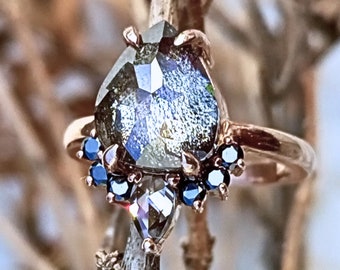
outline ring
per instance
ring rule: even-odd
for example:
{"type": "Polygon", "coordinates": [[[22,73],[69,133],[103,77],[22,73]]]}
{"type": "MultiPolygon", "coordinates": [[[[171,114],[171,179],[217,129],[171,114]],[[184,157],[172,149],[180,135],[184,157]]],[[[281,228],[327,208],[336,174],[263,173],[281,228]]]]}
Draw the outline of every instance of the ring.
{"type": "Polygon", "coordinates": [[[96,99],[94,116],[89,116],[76,120],[69,125],[64,136],[64,144],[70,156],[91,163],[86,181],[89,186],[102,186],[106,188],[108,202],[120,204],[128,209],[139,233],[144,240],[142,247],[146,252],[159,254],[162,244],[171,231],[177,219],[181,205],[191,206],[196,212],[202,212],[208,194],[226,199],[229,185],[246,185],[299,182],[311,176],[315,169],[315,155],[313,149],[307,142],[292,135],[276,130],[248,124],[235,123],[229,120],[227,108],[209,74],[209,66],[212,62],[209,41],[203,33],[197,30],[187,30],[180,33],[166,21],[162,21],[141,34],[133,26],[124,30],[123,35],[127,46],[108,74],[100,88],[96,99]]]}

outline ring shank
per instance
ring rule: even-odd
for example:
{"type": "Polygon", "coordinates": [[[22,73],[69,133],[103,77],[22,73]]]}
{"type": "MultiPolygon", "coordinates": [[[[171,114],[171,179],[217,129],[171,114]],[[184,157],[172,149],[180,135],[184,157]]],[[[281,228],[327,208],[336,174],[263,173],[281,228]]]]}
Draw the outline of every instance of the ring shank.
{"type": "MultiPolygon", "coordinates": [[[[246,168],[242,175],[237,177],[232,176],[231,185],[247,185],[277,183],[295,183],[303,180],[311,176],[315,170],[315,153],[311,146],[305,141],[292,135],[276,130],[248,124],[241,124],[225,120],[222,124],[219,139],[219,143],[223,143],[226,137],[231,137],[232,140],[242,146],[245,153],[245,159],[246,168]]],[[[81,118],[76,120],[69,125],[64,136],[64,145],[71,157],[76,158],[76,153],[80,148],[83,138],[89,135],[94,128],[94,116],[81,118]]]]}
{"type": "Polygon", "coordinates": [[[239,177],[232,177],[232,185],[266,184],[267,183],[295,183],[310,177],[315,172],[315,153],[311,146],[305,141],[295,136],[276,130],[248,124],[242,124],[229,121],[226,121],[225,126],[226,130],[222,133],[230,135],[232,140],[239,144],[243,147],[245,154],[245,163],[247,167],[243,174],[239,177]]]}

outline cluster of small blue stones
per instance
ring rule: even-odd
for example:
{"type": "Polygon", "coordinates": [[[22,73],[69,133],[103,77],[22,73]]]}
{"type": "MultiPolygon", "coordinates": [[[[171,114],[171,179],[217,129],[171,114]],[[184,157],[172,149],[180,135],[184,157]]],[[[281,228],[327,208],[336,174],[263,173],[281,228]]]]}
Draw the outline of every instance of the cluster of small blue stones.
{"type": "Polygon", "coordinates": [[[186,205],[190,206],[194,206],[195,202],[204,202],[208,190],[209,191],[215,192],[223,183],[227,188],[230,183],[230,175],[233,171],[238,165],[238,161],[244,157],[243,150],[239,145],[235,144],[224,144],[215,149],[214,157],[220,159],[220,164],[209,164],[209,159],[207,164],[202,164],[203,169],[198,177],[184,177],[179,185],[179,196],[182,202],[186,205]]]}
{"type": "MultiPolygon", "coordinates": [[[[206,164],[202,163],[202,170],[198,176],[182,176],[177,188],[180,200],[187,206],[194,206],[195,202],[204,202],[208,191],[214,192],[223,184],[227,187],[230,183],[230,174],[238,165],[238,161],[244,157],[243,151],[241,147],[234,143],[230,144],[223,144],[216,148],[214,152],[213,158],[207,160],[206,164]],[[211,160],[214,160],[219,159],[220,163],[211,164],[211,160]]],[[[103,165],[102,159],[106,159],[99,154],[102,150],[102,146],[97,138],[88,137],[83,140],[82,146],[83,158],[94,162],[89,169],[89,175],[94,186],[107,186],[107,192],[114,194],[114,202],[127,202],[130,198],[133,187],[133,182],[129,181],[127,175],[118,174],[110,171],[103,165]]]]}
{"type": "Polygon", "coordinates": [[[94,186],[100,186],[107,187],[107,192],[114,194],[114,198],[115,202],[123,202],[129,199],[131,192],[133,184],[127,180],[127,175],[123,175],[111,172],[104,166],[103,158],[101,153],[103,153],[103,148],[98,138],[92,137],[86,137],[82,143],[81,150],[83,154],[82,158],[93,162],[89,169],[89,174],[90,184],[94,186]]]}

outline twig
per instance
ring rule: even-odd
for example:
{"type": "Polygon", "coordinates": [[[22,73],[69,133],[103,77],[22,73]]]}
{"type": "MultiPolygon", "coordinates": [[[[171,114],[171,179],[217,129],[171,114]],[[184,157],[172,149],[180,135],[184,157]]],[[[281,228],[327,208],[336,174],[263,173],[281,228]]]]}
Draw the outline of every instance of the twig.
{"type": "Polygon", "coordinates": [[[25,160],[26,169],[33,175],[38,184],[44,192],[46,198],[50,202],[54,212],[63,231],[61,243],[69,257],[70,265],[72,265],[74,269],[84,269],[83,260],[78,260],[79,256],[76,239],[74,233],[71,229],[75,230],[70,222],[65,219],[63,194],[57,185],[57,180],[48,163],[47,153],[40,146],[29,122],[12,95],[10,90],[5,80],[2,71],[0,71],[0,93],[1,97],[0,101],[2,113],[12,120],[14,131],[20,135],[17,142],[21,150],[21,155],[25,160]]]}
{"type": "Polygon", "coordinates": [[[214,238],[210,235],[207,222],[207,210],[200,214],[193,212],[192,209],[187,209],[186,215],[188,222],[188,232],[189,236],[183,244],[184,254],[184,262],[187,270],[205,270],[209,269],[212,261],[213,257],[212,251],[214,242],[214,238]]]}
{"type": "Polygon", "coordinates": [[[222,8],[214,4],[211,9],[211,17],[215,20],[213,20],[215,27],[220,29],[221,33],[226,36],[230,36],[235,42],[246,50],[256,55],[258,49],[256,48],[258,47],[255,41],[250,34],[248,29],[241,26],[228,16],[226,16],[222,10],[222,8]]]}
{"type": "Polygon", "coordinates": [[[178,0],[152,0],[151,2],[150,9],[149,22],[149,26],[151,26],[163,20],[167,21],[176,27],[178,26],[178,12],[177,14],[178,6],[178,0]]]}
{"type": "MultiPolygon", "coordinates": [[[[303,244],[304,235],[308,214],[308,210],[310,209],[313,195],[314,179],[308,179],[301,184],[295,194],[287,226],[285,232],[285,241],[281,264],[281,270],[296,270],[301,269],[302,259],[303,256],[301,251],[303,244]]],[[[305,106],[307,122],[305,136],[309,142],[315,145],[316,139],[316,123],[315,92],[315,88],[314,71],[308,71],[303,75],[302,82],[304,86],[306,99],[305,106]]]]}
{"type": "Polygon", "coordinates": [[[2,1],[2,7],[11,23],[16,38],[22,48],[27,59],[28,69],[35,85],[32,89],[36,92],[42,100],[44,105],[45,115],[44,123],[51,139],[51,145],[50,146],[53,150],[54,156],[46,155],[46,160],[55,166],[55,172],[66,181],[69,179],[74,179],[74,181],[68,181],[74,191],[82,217],[85,222],[87,230],[86,234],[93,238],[90,242],[93,243],[97,242],[96,235],[94,232],[97,227],[95,223],[96,219],[96,212],[93,207],[89,196],[84,185],[81,185],[75,180],[81,178],[80,167],[74,163],[70,162],[62,146],[62,137],[66,126],[64,113],[67,109],[58,101],[53,92],[53,88],[46,70],[44,63],[35,43],[33,35],[26,17],[22,11],[25,10],[25,4],[21,1],[2,1]]]}
{"type": "Polygon", "coordinates": [[[56,270],[57,268],[51,264],[48,260],[40,255],[31,245],[9,221],[4,217],[0,214],[0,222],[1,232],[4,237],[8,240],[7,242],[12,248],[15,253],[16,258],[17,258],[26,266],[32,269],[41,270],[56,270]]]}

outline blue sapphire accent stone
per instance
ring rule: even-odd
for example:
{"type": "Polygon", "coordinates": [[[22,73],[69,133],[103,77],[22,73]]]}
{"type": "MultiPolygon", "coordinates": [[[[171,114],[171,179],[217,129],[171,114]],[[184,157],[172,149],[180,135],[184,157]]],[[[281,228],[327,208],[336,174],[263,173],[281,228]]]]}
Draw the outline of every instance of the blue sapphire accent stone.
{"type": "Polygon", "coordinates": [[[230,182],[230,176],[228,172],[229,171],[217,169],[214,169],[208,173],[204,182],[206,186],[207,190],[213,190],[217,188],[220,184],[224,183],[228,186],[230,182]]]}
{"type": "Polygon", "coordinates": [[[108,184],[108,192],[111,192],[116,196],[114,197],[116,202],[122,202],[127,200],[130,198],[133,185],[133,184],[128,181],[126,176],[122,175],[112,174],[109,175],[108,184]]]}
{"type": "Polygon", "coordinates": [[[235,144],[230,144],[228,145],[223,145],[219,147],[218,152],[220,153],[222,160],[222,166],[223,166],[228,169],[233,169],[237,163],[238,160],[244,158],[244,154],[242,149],[239,145],[235,144]]]}
{"type": "Polygon", "coordinates": [[[203,201],[206,195],[206,190],[202,184],[188,180],[186,180],[182,185],[179,192],[180,196],[181,199],[184,204],[188,206],[193,206],[194,202],[197,201],[203,201]]]}
{"type": "Polygon", "coordinates": [[[101,144],[99,140],[96,138],[88,137],[84,139],[82,146],[82,150],[84,154],[84,158],[85,158],[92,161],[98,159],[98,157],[97,155],[100,150],[101,144]]]}
{"type": "Polygon", "coordinates": [[[115,144],[119,145],[123,150],[122,161],[146,170],[150,168],[154,170],[181,169],[181,152],[186,151],[198,154],[203,160],[212,150],[215,142],[219,117],[217,102],[213,94],[214,90],[211,82],[201,61],[199,52],[193,51],[191,47],[183,47],[179,48],[173,45],[177,32],[171,25],[164,21],[157,24],[141,35],[143,42],[138,48],[127,47],[114,65],[101,86],[96,100],[95,123],[99,138],[105,148],[115,144]]]}
{"type": "Polygon", "coordinates": [[[89,170],[89,173],[93,180],[93,184],[96,186],[106,186],[108,178],[106,169],[105,168],[102,164],[98,162],[94,162],[91,166],[89,170]]]}

